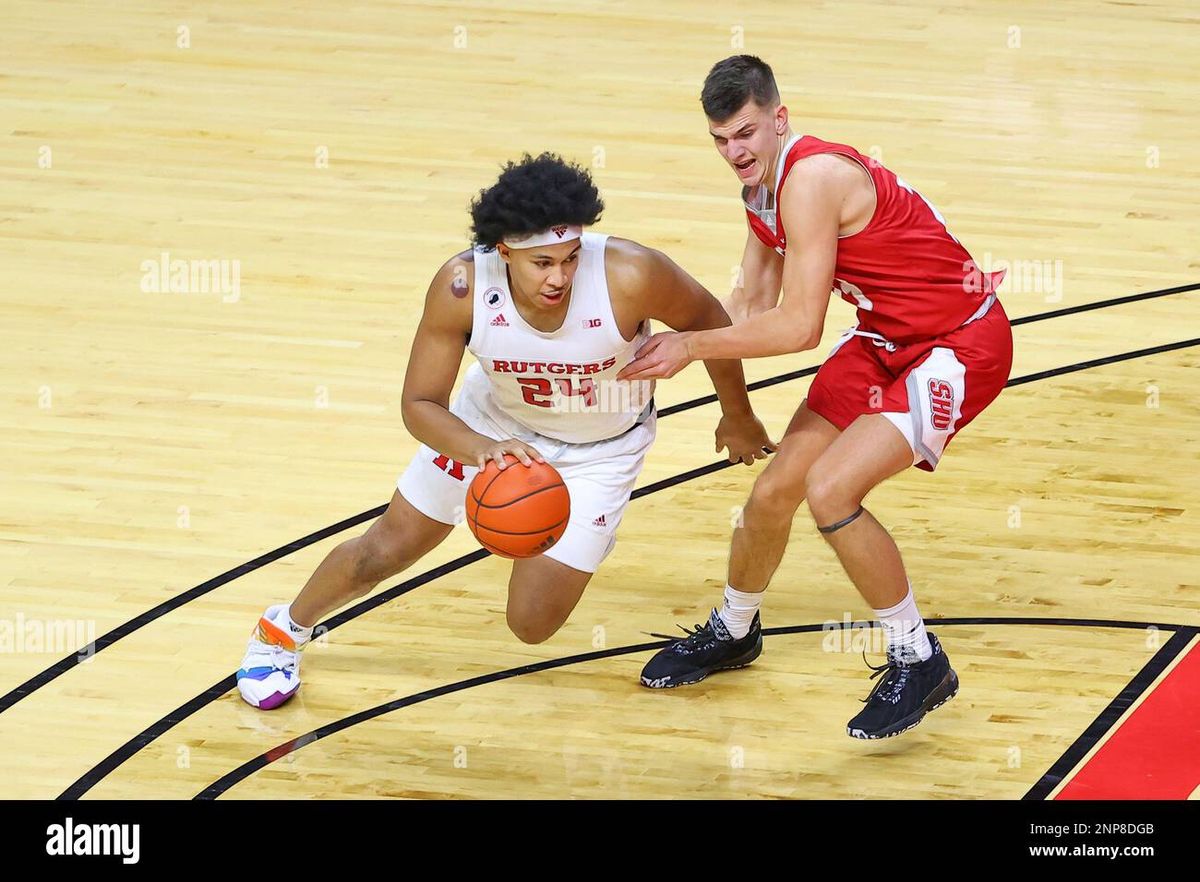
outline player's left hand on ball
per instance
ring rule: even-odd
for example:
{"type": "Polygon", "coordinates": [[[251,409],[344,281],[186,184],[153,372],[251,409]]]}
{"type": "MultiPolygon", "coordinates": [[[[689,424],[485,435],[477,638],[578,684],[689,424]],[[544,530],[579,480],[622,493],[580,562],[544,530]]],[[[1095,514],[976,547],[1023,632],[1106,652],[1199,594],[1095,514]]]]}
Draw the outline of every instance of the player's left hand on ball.
{"type": "Polygon", "coordinates": [[[763,459],[777,450],[778,445],[770,440],[761,421],[752,413],[739,416],[723,415],[716,430],[716,451],[720,452],[724,448],[728,448],[728,458],[730,463],[741,462],[751,466],[755,460],[763,459]]]}
{"type": "Polygon", "coordinates": [[[688,348],[686,333],[672,332],[661,332],[652,336],[637,352],[634,359],[618,373],[617,380],[646,380],[671,378],[693,360],[688,348]]]}

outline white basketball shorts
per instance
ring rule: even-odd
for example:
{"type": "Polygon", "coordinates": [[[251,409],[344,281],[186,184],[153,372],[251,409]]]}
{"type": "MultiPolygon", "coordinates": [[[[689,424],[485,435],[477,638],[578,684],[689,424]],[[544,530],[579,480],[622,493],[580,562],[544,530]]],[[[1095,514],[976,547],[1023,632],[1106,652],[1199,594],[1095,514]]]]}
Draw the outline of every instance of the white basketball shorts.
{"type": "MultiPolygon", "coordinates": [[[[499,441],[514,438],[533,446],[561,475],[570,495],[571,514],[564,536],[544,555],[582,572],[594,572],[613,549],[617,529],[656,432],[656,415],[652,406],[644,421],[618,437],[585,444],[570,444],[532,432],[500,410],[488,397],[486,377],[471,370],[449,409],[475,431],[499,441]]],[[[397,489],[410,504],[431,519],[450,525],[464,521],[466,491],[478,470],[473,464],[456,462],[423,445],[397,482],[397,489]]]]}

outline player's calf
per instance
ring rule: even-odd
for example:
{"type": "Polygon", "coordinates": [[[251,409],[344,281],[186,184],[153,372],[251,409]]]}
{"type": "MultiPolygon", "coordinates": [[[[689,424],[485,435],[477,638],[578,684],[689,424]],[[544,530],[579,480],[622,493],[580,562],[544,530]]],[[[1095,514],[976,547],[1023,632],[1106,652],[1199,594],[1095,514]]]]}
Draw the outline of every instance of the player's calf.
{"type": "Polygon", "coordinates": [[[314,572],[294,602],[269,607],[253,629],[236,680],[242,699],[261,709],[274,709],[287,701],[299,690],[301,653],[310,640],[316,623],[334,610],[371,592],[380,582],[408,568],[447,536],[454,527],[425,517],[396,492],[386,512],[361,536],[341,543],[329,553],[314,572]]]}

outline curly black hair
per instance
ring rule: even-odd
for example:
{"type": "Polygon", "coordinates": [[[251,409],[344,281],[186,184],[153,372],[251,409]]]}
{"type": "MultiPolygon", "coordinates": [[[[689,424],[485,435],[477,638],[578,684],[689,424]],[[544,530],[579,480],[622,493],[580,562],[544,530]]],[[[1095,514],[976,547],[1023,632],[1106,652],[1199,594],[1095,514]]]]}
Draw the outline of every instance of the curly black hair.
{"type": "Polygon", "coordinates": [[[473,238],[476,245],[491,250],[507,236],[525,236],[561,224],[591,226],[600,219],[604,204],[588,171],[554,153],[544,152],[535,158],[526,152],[519,162],[507,162],[494,186],[480,192],[470,205],[473,238]]]}

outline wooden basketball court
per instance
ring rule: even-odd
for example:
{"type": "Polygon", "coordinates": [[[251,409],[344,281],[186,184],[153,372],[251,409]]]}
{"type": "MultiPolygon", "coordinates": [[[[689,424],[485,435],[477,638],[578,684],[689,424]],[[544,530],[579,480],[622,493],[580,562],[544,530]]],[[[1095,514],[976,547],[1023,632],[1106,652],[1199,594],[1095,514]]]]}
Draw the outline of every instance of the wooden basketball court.
{"type": "MultiPolygon", "coordinates": [[[[1195,249],[1200,158],[1194,4],[983,4],[581,3],[551,14],[530,3],[331,5],[215,0],[202,4],[9,3],[0,42],[1,265],[0,419],[0,778],[6,798],[604,797],[969,798],[1199,798],[1200,664],[1198,551],[1200,268],[1195,249]],[[339,614],[304,658],[304,689],[279,711],[260,712],[241,702],[232,681],[252,625],[267,604],[290,600],[325,553],[377,517],[417,445],[400,422],[400,384],[426,285],[441,262],[467,245],[467,200],[523,151],[553,150],[590,167],[608,206],[599,229],[661,248],[721,297],[728,292],[745,235],[737,183],[711,146],[697,94],[713,62],[745,50],[773,65],[796,129],[870,152],[932,200],[977,259],[1012,266],[1000,299],[1017,324],[1012,386],[955,441],[934,476],[913,469],[873,494],[871,510],[897,537],[923,611],[961,676],[960,695],[909,733],[881,742],[855,742],[843,730],[872,685],[861,652],[866,609],[803,508],[764,606],[765,654],[750,668],[667,693],[640,688],[637,673],[668,632],[703,619],[723,588],[730,531],[758,469],[723,467],[711,446],[718,410],[702,366],[658,385],[659,433],[613,552],[563,630],[543,645],[522,645],[504,626],[507,562],[485,555],[464,527],[415,568],[339,614]],[[173,285],[172,261],[187,261],[186,284],[173,285]]],[[[745,363],[756,411],[778,437],[852,309],[834,300],[818,351],[745,363]]]]}

